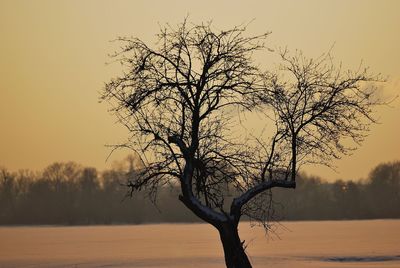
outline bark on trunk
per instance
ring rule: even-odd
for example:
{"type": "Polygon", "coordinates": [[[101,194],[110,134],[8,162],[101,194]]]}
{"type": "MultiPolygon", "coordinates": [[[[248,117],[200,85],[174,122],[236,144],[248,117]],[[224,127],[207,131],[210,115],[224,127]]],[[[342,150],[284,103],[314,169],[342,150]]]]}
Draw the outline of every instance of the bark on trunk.
{"type": "Polygon", "coordinates": [[[227,268],[250,268],[252,267],[243,247],[243,244],[240,239],[236,225],[230,222],[223,225],[218,228],[224,251],[225,261],[227,268]]]}

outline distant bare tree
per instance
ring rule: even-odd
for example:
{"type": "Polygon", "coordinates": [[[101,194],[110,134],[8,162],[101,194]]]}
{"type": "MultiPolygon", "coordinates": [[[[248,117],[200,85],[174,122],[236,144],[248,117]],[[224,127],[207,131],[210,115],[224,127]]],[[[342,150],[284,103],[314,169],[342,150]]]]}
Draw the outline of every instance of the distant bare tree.
{"type": "Polygon", "coordinates": [[[141,157],[145,167],[128,185],[132,191],[147,190],[155,200],[158,188],[169,184],[180,185],[181,192],[179,198],[187,208],[203,220],[213,225],[219,232],[223,247],[227,267],[252,267],[238,233],[239,220],[244,213],[251,218],[260,221],[267,229],[270,216],[269,190],[275,187],[295,188],[298,168],[305,163],[320,163],[329,165],[331,159],[339,157],[350,150],[348,137],[358,145],[373,120],[370,108],[377,103],[374,93],[375,88],[369,83],[377,79],[368,75],[366,69],[344,72],[334,67],[328,53],[317,59],[306,59],[300,52],[292,56],[284,50],[280,55],[283,61],[281,73],[262,72],[254,63],[252,57],[254,52],[265,49],[263,42],[269,33],[246,38],[244,26],[221,31],[212,29],[211,24],[191,25],[185,21],[176,28],[168,26],[160,31],[155,49],[136,38],[118,38],[124,45],[113,57],[126,68],[123,74],[107,83],[101,97],[112,104],[112,111],[131,133],[129,141],[123,145],[133,148],[141,157]],[[259,127],[268,129],[261,136],[246,135],[238,121],[254,114],[261,115],[262,121],[259,127]],[[232,193],[238,194],[233,199],[225,194],[233,187],[232,193]]]}

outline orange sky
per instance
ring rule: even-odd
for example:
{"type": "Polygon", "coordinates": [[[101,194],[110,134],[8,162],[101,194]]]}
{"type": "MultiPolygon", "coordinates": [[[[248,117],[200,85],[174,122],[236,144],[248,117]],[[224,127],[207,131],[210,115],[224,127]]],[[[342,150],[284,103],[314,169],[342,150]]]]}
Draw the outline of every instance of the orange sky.
{"type": "MultiPolygon", "coordinates": [[[[107,81],[118,72],[118,65],[104,65],[109,59],[106,55],[118,47],[109,41],[118,36],[133,35],[151,43],[161,24],[168,23],[177,24],[189,13],[191,21],[198,22],[212,20],[217,28],[225,28],[256,19],[250,25],[248,34],[258,34],[267,31],[273,32],[267,45],[272,48],[286,46],[290,49],[302,49],[307,56],[316,56],[326,51],[334,44],[333,55],[347,67],[356,68],[362,60],[373,72],[385,74],[389,79],[382,94],[390,98],[400,94],[400,1],[322,1],[117,1],[41,0],[33,1],[1,0],[0,8],[0,165],[12,170],[23,168],[40,169],[55,161],[73,161],[102,169],[109,167],[111,163],[125,155],[126,151],[115,154],[105,163],[109,150],[104,144],[123,142],[128,132],[122,127],[114,123],[115,119],[107,113],[107,105],[98,103],[99,92],[107,81]]],[[[400,102],[398,98],[390,107],[381,107],[377,114],[382,124],[373,126],[371,132],[361,148],[351,156],[336,162],[337,173],[322,167],[307,167],[306,171],[328,179],[365,177],[374,166],[382,162],[400,160],[400,102]]],[[[267,58],[256,59],[267,67],[273,65],[267,58]]]]}

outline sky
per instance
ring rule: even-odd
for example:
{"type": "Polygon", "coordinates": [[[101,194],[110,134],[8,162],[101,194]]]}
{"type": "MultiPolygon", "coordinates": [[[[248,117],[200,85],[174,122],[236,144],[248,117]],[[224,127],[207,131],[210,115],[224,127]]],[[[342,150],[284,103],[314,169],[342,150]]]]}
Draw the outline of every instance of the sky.
{"type": "MultiPolygon", "coordinates": [[[[300,49],[306,56],[315,57],[333,47],[332,53],[337,60],[343,62],[343,66],[354,69],[358,67],[361,61],[374,73],[380,73],[388,80],[380,89],[380,95],[387,99],[392,99],[400,93],[400,1],[393,0],[311,1],[208,1],[159,1],[43,0],[0,0],[0,165],[10,170],[26,169],[39,170],[56,161],[73,161],[102,170],[109,168],[113,162],[124,157],[129,151],[121,151],[114,154],[106,161],[111,149],[104,145],[122,143],[129,134],[108,111],[110,107],[104,103],[99,103],[99,96],[104,84],[121,71],[117,64],[105,64],[110,62],[109,54],[118,49],[118,44],[110,42],[119,36],[135,36],[152,45],[160,25],[180,23],[187,15],[193,24],[212,20],[214,25],[220,29],[230,28],[239,24],[251,22],[248,28],[248,35],[272,31],[266,43],[272,49],[286,47],[290,50],[300,49]]],[[[357,179],[366,177],[371,169],[379,163],[400,160],[400,102],[398,97],[388,106],[379,107],[375,114],[380,123],[372,126],[368,136],[360,148],[351,155],[334,162],[336,171],[320,166],[305,166],[303,171],[328,179],[357,179]]],[[[267,55],[256,60],[267,68],[275,64],[267,55]]]]}

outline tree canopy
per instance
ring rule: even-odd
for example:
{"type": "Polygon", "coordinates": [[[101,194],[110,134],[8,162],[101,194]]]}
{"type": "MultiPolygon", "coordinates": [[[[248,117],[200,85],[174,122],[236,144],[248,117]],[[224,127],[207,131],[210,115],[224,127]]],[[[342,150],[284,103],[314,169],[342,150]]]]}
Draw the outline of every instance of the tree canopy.
{"type": "MultiPolygon", "coordinates": [[[[265,223],[268,218],[268,191],[274,187],[295,188],[298,169],[303,163],[318,163],[329,165],[332,158],[338,158],[352,149],[351,145],[358,144],[364,136],[369,124],[375,121],[371,115],[373,106],[378,104],[373,83],[378,78],[368,74],[366,67],[353,71],[343,71],[340,66],[336,68],[329,53],[315,59],[308,59],[299,52],[291,54],[287,51],[280,51],[282,61],[280,69],[276,72],[265,70],[254,63],[253,54],[258,51],[266,49],[264,43],[269,33],[253,36],[246,36],[246,27],[237,27],[227,30],[216,30],[211,23],[193,25],[185,21],[176,27],[168,26],[161,29],[153,48],[137,38],[118,38],[123,46],[114,56],[124,67],[123,74],[107,83],[101,97],[110,102],[117,117],[130,131],[131,137],[127,143],[142,159],[144,166],[139,175],[129,181],[128,185],[132,191],[147,189],[155,199],[158,187],[169,184],[179,184],[181,189],[180,199],[191,211],[220,230],[222,241],[226,225],[237,227],[240,217],[244,214],[265,223]],[[239,118],[257,115],[263,119],[259,127],[269,130],[263,135],[243,135],[239,118]],[[225,194],[228,187],[233,187],[237,195],[233,199],[225,194]]],[[[248,267],[242,263],[240,267],[248,267]]]]}

